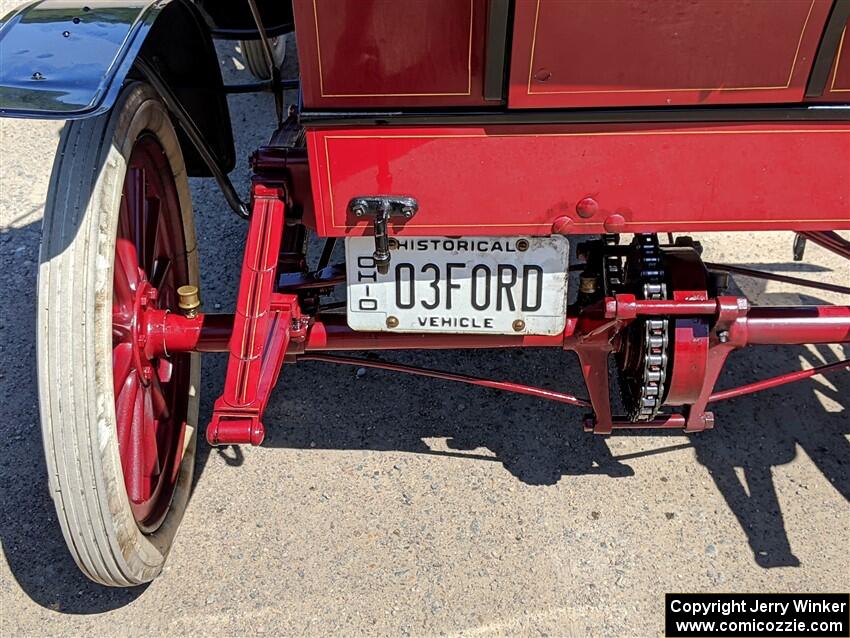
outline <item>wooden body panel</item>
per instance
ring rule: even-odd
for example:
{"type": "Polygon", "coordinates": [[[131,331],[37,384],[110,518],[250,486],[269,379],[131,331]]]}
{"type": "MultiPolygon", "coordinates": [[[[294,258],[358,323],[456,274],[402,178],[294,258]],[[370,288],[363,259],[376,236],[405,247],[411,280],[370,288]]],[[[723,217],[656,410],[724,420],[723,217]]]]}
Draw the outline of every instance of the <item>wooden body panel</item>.
{"type": "Polygon", "coordinates": [[[406,235],[543,235],[551,233],[556,222],[567,233],[763,230],[818,230],[850,228],[850,124],[771,122],[717,125],[578,125],[403,128],[397,127],[308,130],[308,149],[318,234],[334,236],[372,232],[367,223],[347,213],[350,198],[367,195],[408,195],[417,198],[420,208],[414,220],[391,230],[406,235]]]}
{"type": "Polygon", "coordinates": [[[487,4],[485,0],[293,0],[305,107],[310,108],[339,108],[409,106],[471,106],[483,104],[483,73],[487,4]]]}
{"type": "Polygon", "coordinates": [[[751,103],[784,103],[801,101],[819,41],[830,10],[831,0],[740,0],[700,0],[696,2],[666,0],[516,0],[509,105],[515,108],[531,108],[696,105],[751,103]]]}

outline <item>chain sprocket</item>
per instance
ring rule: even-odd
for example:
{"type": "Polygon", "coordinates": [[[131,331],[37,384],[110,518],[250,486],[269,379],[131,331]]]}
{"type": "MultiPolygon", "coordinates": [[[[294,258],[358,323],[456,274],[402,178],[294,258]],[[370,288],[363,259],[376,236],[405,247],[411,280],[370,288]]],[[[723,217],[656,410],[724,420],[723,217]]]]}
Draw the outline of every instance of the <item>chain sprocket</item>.
{"type": "MultiPolygon", "coordinates": [[[[664,399],[668,373],[670,334],[670,324],[667,318],[636,319],[623,331],[620,348],[616,355],[622,397],[627,416],[633,422],[644,422],[653,420],[658,414],[664,399]]],[[[615,269],[605,271],[611,287],[630,292],[643,299],[658,300],[668,299],[667,279],[662,252],[656,235],[638,234],[632,241],[624,270],[619,278],[623,281],[622,286],[615,286],[610,280],[610,274],[617,274],[615,269]]]]}

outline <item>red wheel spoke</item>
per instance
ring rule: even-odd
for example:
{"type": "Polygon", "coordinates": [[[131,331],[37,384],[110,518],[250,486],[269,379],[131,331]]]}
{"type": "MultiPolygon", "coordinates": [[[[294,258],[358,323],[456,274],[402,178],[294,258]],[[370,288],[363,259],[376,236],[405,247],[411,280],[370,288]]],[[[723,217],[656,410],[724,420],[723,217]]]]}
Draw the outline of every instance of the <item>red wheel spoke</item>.
{"type": "Polygon", "coordinates": [[[116,417],[118,441],[126,478],[129,465],[126,457],[135,409],[136,397],[140,386],[138,377],[135,373],[129,374],[116,395],[116,417]]]}
{"type": "Polygon", "coordinates": [[[150,387],[150,391],[154,417],[159,420],[167,420],[170,416],[168,405],[163,389],[156,372],[155,372],[151,380],[150,387]]]}
{"type": "MultiPolygon", "coordinates": [[[[146,229],[145,229],[147,206],[146,180],[145,169],[134,166],[129,168],[126,180],[126,187],[129,218],[132,231],[131,236],[135,243],[137,260],[142,258],[145,254],[146,229]]],[[[143,266],[142,261],[137,261],[137,265],[143,266]]]]}
{"type": "Polygon", "coordinates": [[[135,371],[132,370],[133,360],[133,347],[131,343],[121,343],[114,347],[113,352],[113,368],[114,390],[117,399],[131,371],[135,377],[135,371]]]}
{"type": "Polygon", "coordinates": [[[157,288],[161,287],[170,269],[172,262],[170,258],[166,257],[157,257],[153,262],[151,269],[149,278],[151,285],[157,288]]]}
{"type": "Polygon", "coordinates": [[[137,390],[134,397],[132,417],[130,424],[128,440],[127,454],[122,457],[125,479],[125,483],[130,500],[137,504],[146,500],[146,487],[144,483],[143,471],[145,415],[145,392],[137,390]]]}
{"type": "Polygon", "coordinates": [[[143,446],[143,474],[146,490],[146,495],[150,496],[153,491],[152,478],[160,474],[160,469],[157,433],[157,420],[152,398],[152,386],[146,386],[143,393],[144,397],[143,446]]]}
{"type": "Polygon", "coordinates": [[[116,285],[116,289],[113,294],[119,296],[122,300],[126,298],[132,308],[132,301],[140,280],[137,251],[133,243],[129,239],[119,238],[116,243],[115,274],[114,278],[116,285]]]}
{"type": "Polygon", "coordinates": [[[153,198],[147,198],[144,230],[143,246],[140,252],[141,265],[144,271],[150,275],[152,271],[154,263],[154,253],[157,242],[160,220],[160,203],[159,199],[153,198]]]}

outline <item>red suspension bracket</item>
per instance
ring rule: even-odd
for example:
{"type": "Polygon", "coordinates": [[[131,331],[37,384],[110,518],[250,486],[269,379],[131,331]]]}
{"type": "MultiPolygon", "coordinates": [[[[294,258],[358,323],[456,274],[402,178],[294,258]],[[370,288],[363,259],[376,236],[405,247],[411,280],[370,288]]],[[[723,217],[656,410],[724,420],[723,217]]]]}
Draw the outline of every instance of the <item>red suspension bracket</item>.
{"type": "Polygon", "coordinates": [[[278,376],[290,341],[304,339],[305,331],[296,295],[274,293],[277,261],[285,225],[286,195],[284,186],[271,186],[254,182],[253,201],[233,329],[229,344],[229,357],[223,393],[215,403],[212,419],[207,430],[207,439],[211,445],[261,444],[265,436],[262,416],[278,376]]]}

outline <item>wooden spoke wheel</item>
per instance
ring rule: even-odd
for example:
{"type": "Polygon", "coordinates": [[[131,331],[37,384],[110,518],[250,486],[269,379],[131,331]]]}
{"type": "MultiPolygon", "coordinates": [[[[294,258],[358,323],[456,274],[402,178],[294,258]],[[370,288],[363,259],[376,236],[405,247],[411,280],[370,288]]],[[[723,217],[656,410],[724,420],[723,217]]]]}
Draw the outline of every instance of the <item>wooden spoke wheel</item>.
{"type": "Polygon", "coordinates": [[[148,345],[146,325],[150,313],[177,312],[177,287],[199,282],[190,194],[179,143],[164,106],[150,87],[136,82],[126,87],[113,110],[102,117],[68,123],[63,131],[46,204],[39,283],[39,383],[43,435],[52,495],[68,546],[81,569],[95,581],[122,587],[149,581],[160,572],[188,500],[192,474],[197,423],[199,360],[198,354],[156,352],[148,345]]]}

